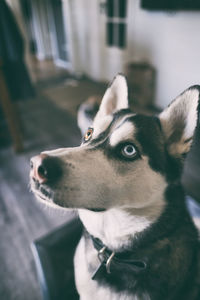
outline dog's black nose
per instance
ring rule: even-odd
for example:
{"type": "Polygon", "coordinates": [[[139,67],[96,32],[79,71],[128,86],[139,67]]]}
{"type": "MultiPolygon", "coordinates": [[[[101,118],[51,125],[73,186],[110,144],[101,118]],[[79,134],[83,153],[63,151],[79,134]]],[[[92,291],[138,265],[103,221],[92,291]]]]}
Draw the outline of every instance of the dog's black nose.
{"type": "Polygon", "coordinates": [[[39,155],[32,158],[30,162],[31,168],[30,175],[32,178],[40,183],[47,183],[51,182],[53,183],[59,179],[61,177],[62,173],[61,163],[59,159],[56,157],[52,157],[42,153],[42,154],[39,155]]]}

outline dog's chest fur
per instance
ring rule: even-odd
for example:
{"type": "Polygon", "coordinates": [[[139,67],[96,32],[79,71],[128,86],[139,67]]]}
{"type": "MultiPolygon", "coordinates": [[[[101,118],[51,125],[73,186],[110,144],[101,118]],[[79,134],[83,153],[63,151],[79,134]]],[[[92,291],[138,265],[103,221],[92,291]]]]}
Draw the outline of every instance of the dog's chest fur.
{"type": "Polygon", "coordinates": [[[97,213],[86,210],[79,210],[79,214],[80,218],[88,232],[92,235],[100,239],[108,247],[113,250],[121,248],[129,245],[130,241],[135,234],[142,231],[150,225],[152,221],[150,217],[149,218],[142,216],[134,216],[129,213],[119,209],[111,209],[102,213],[97,213]]]}
{"type": "MultiPolygon", "coordinates": [[[[146,218],[138,216],[131,216],[123,211],[117,209],[113,209],[103,214],[98,214],[84,210],[79,210],[79,215],[84,225],[91,234],[98,237],[100,239],[111,249],[117,249],[122,247],[128,246],[134,234],[142,231],[150,225],[151,221],[146,218]]],[[[77,248],[74,263],[75,263],[76,285],[82,300],[94,299],[96,300],[100,299],[127,300],[131,299],[140,300],[149,300],[149,294],[143,293],[142,297],[138,298],[137,294],[130,296],[127,292],[121,291],[117,291],[103,284],[99,284],[98,281],[90,279],[99,265],[99,261],[97,257],[97,251],[94,247],[89,237],[83,236],[77,248]]]]}

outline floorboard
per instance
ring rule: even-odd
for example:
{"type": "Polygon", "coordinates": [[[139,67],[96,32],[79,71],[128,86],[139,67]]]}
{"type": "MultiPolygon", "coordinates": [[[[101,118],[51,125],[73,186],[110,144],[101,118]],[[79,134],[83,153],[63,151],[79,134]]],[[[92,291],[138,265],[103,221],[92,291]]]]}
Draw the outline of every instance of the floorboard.
{"type": "Polygon", "coordinates": [[[32,156],[45,149],[50,149],[67,146],[75,146],[79,144],[81,139],[80,134],[75,121],[67,112],[60,109],[46,99],[39,96],[37,99],[22,104],[20,108],[24,130],[24,140],[25,152],[17,155],[13,152],[12,145],[0,149],[0,254],[0,300],[41,300],[41,295],[32,254],[30,246],[32,241],[40,237],[68,220],[72,216],[60,210],[56,211],[37,202],[29,190],[29,161],[32,156]]]}

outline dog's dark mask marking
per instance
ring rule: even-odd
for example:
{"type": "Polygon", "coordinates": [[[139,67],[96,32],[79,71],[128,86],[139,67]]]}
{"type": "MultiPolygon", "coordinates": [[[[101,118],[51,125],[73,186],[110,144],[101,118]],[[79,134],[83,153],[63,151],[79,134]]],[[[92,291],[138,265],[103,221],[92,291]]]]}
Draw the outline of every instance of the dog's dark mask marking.
{"type": "Polygon", "coordinates": [[[159,172],[165,175],[166,157],[165,152],[165,148],[163,136],[159,125],[159,121],[157,117],[146,116],[138,115],[137,115],[130,118],[130,119],[134,124],[136,127],[136,138],[142,147],[143,153],[149,157],[149,163],[152,169],[159,172]]]}
{"type": "MultiPolygon", "coordinates": [[[[142,147],[143,151],[149,158],[149,163],[152,169],[164,175],[168,183],[175,182],[180,180],[183,168],[183,160],[186,156],[179,157],[175,157],[169,154],[167,150],[167,144],[166,144],[160,121],[157,117],[153,116],[154,117],[148,116],[137,115],[131,118],[138,129],[136,132],[136,138],[140,143],[142,147]]],[[[178,131],[180,138],[180,132],[181,128],[178,131]]],[[[178,136],[175,137],[178,138],[178,136]]]]}
{"type": "Polygon", "coordinates": [[[105,140],[105,138],[109,136],[110,130],[111,128],[118,120],[124,116],[128,115],[126,114],[134,113],[129,109],[123,109],[113,114],[113,119],[112,121],[106,130],[100,133],[99,136],[94,139],[91,140],[88,144],[92,146],[94,146],[100,143],[100,142],[105,140]]]}
{"type": "MultiPolygon", "coordinates": [[[[135,115],[135,116],[128,117],[124,121],[124,123],[128,121],[133,123],[136,128],[136,134],[135,139],[140,143],[142,150],[142,154],[149,156],[149,163],[152,169],[160,173],[165,176],[168,182],[172,182],[180,180],[181,175],[183,166],[183,162],[181,158],[177,158],[170,156],[167,150],[167,146],[165,143],[164,137],[161,126],[160,121],[156,116],[135,115]]],[[[122,117],[127,115],[131,113],[131,110],[125,109],[126,110],[121,110],[115,113],[112,121],[108,128],[97,137],[89,142],[89,145],[94,146],[88,151],[99,149],[101,149],[104,153],[109,159],[116,159],[126,162],[130,162],[136,159],[140,158],[140,152],[136,145],[134,145],[137,150],[137,155],[133,160],[121,156],[120,149],[124,143],[128,143],[128,141],[123,142],[119,144],[115,147],[110,147],[108,141],[111,127],[122,117]]],[[[134,143],[131,140],[130,143],[134,143]]]]}

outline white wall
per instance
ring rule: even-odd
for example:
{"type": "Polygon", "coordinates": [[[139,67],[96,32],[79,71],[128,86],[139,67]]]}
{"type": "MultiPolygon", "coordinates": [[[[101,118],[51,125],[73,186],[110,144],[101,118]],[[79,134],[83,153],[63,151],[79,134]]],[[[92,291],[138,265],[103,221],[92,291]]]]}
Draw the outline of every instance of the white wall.
{"type": "Polygon", "coordinates": [[[179,12],[175,13],[153,12],[142,10],[139,6],[139,0],[134,0],[133,16],[134,22],[131,34],[129,38],[131,42],[130,48],[131,47],[134,59],[142,60],[143,59],[150,62],[156,67],[157,73],[157,80],[156,101],[157,105],[164,107],[175,97],[185,89],[190,86],[196,84],[200,84],[200,12],[179,12]]]}

